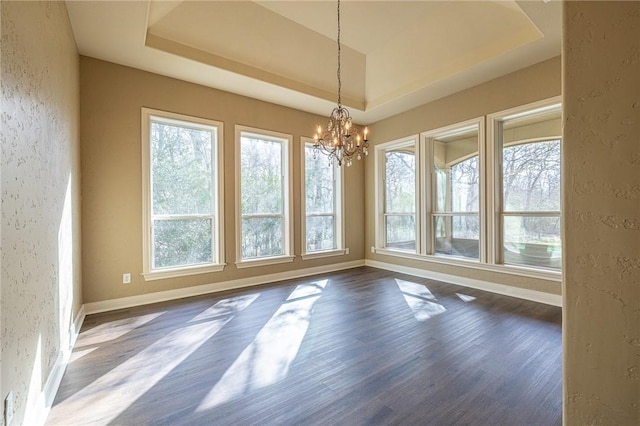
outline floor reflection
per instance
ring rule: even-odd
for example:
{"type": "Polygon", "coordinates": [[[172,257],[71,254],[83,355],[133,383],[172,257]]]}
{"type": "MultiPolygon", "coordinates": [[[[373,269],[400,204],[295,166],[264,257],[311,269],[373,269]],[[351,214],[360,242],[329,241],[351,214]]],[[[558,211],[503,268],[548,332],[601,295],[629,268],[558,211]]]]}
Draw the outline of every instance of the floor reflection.
{"type": "Polygon", "coordinates": [[[425,321],[446,311],[445,307],[438,303],[436,303],[437,299],[429,290],[425,285],[398,279],[394,279],[403,295],[405,301],[412,311],[414,318],[418,321],[425,321]]]}
{"type": "Polygon", "coordinates": [[[476,300],[476,297],[471,296],[459,293],[455,293],[461,300],[468,303],[473,301],[476,300]]]}
{"type": "Polygon", "coordinates": [[[291,363],[295,358],[308,328],[313,307],[327,283],[327,279],[298,285],[251,342],[229,368],[202,401],[196,411],[204,411],[254,390],[277,383],[286,377],[291,363]]]}
{"type": "MultiPolygon", "coordinates": [[[[210,319],[202,317],[199,322],[180,327],[154,341],[150,345],[77,392],[74,396],[58,404],[68,412],[80,412],[91,406],[91,417],[101,424],[109,423],[130,406],[203,344],[220,330],[233,318],[233,314],[245,309],[259,296],[258,295],[244,296],[222,300],[203,312],[211,315],[210,319]],[[162,359],[161,363],[149,361],[162,359]]],[[[115,334],[120,334],[124,325],[117,323],[115,334]]],[[[148,322],[150,316],[146,316],[138,321],[148,322]]]]}
{"type": "Polygon", "coordinates": [[[82,330],[75,345],[76,350],[102,344],[120,338],[133,330],[155,319],[164,314],[164,312],[161,311],[113,321],[101,324],[87,330],[82,330]]]}

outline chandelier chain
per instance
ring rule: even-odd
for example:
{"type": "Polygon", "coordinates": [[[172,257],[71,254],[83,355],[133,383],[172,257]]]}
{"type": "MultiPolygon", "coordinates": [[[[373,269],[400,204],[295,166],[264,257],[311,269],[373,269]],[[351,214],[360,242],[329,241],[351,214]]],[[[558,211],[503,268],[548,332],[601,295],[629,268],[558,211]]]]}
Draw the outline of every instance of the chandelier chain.
{"type": "Polygon", "coordinates": [[[345,163],[347,167],[351,165],[353,158],[360,160],[368,154],[368,129],[365,127],[362,135],[357,128],[352,125],[352,119],[347,108],[342,107],[341,90],[341,12],[340,8],[341,1],[337,0],[337,69],[338,91],[338,102],[336,107],[332,111],[325,129],[318,125],[314,137],[314,157],[319,152],[326,155],[330,159],[330,164],[340,166],[345,163]]]}
{"type": "Polygon", "coordinates": [[[338,90],[338,107],[342,106],[341,105],[341,37],[340,14],[340,0],[338,0],[337,3],[337,47],[338,53],[337,58],[338,64],[337,68],[338,90]]]}

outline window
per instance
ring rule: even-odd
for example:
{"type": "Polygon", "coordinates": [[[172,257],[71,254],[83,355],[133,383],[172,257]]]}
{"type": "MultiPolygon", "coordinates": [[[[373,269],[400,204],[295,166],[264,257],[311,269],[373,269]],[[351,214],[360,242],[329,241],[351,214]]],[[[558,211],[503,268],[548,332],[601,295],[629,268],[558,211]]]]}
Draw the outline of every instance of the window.
{"type": "Polygon", "coordinates": [[[480,260],[480,199],[481,175],[479,153],[479,124],[475,123],[468,126],[457,127],[423,134],[429,156],[426,160],[427,168],[432,171],[432,197],[426,232],[430,235],[427,253],[432,254],[480,260]]]}
{"type": "Polygon", "coordinates": [[[219,136],[222,132],[222,123],[166,112],[142,108],[143,191],[144,275],[146,280],[223,270],[223,252],[222,188],[221,143],[219,136]]]}
{"type": "Polygon", "coordinates": [[[342,168],[329,163],[323,158],[315,158],[312,139],[303,138],[302,162],[303,166],[302,174],[303,178],[303,220],[302,225],[304,238],[302,246],[303,258],[308,258],[344,254],[343,243],[344,238],[342,222],[342,168]]]}
{"type": "Polygon", "coordinates": [[[416,190],[417,182],[416,143],[417,137],[409,139],[396,141],[377,146],[376,155],[377,170],[379,174],[375,181],[384,183],[379,190],[378,217],[382,226],[377,233],[378,246],[386,248],[411,252],[416,252],[417,231],[416,212],[416,190]]]}
{"type": "Polygon", "coordinates": [[[498,167],[501,197],[499,230],[501,250],[497,253],[497,261],[504,264],[557,269],[561,268],[561,194],[561,173],[560,106],[556,104],[555,108],[530,111],[497,120],[496,130],[499,134],[497,141],[497,148],[501,156],[502,167],[498,167]]]}
{"type": "Polygon", "coordinates": [[[290,154],[291,136],[267,131],[236,126],[237,190],[237,210],[239,214],[237,222],[237,267],[254,266],[292,261],[291,250],[292,224],[290,218],[291,206],[290,169],[290,154]]]}
{"type": "Polygon", "coordinates": [[[487,117],[489,137],[485,145],[485,117],[478,118],[422,133],[419,145],[416,137],[375,145],[375,181],[376,211],[374,252],[432,262],[554,280],[559,280],[562,260],[561,219],[561,108],[559,97],[492,114],[487,117]]]}

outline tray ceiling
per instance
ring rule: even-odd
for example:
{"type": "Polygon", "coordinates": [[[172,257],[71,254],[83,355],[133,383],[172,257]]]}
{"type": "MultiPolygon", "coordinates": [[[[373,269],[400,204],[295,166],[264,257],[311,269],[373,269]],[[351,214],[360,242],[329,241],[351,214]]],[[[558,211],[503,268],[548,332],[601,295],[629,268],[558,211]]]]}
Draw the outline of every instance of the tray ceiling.
{"type": "MultiPolygon", "coordinates": [[[[73,32],[81,54],[324,115],[333,107],[336,101],[336,3],[331,1],[67,1],[73,32]]],[[[560,2],[528,1],[343,1],[341,6],[342,48],[342,100],[357,121],[364,123],[375,121],[544,60],[560,54],[561,12],[560,2]]]]}

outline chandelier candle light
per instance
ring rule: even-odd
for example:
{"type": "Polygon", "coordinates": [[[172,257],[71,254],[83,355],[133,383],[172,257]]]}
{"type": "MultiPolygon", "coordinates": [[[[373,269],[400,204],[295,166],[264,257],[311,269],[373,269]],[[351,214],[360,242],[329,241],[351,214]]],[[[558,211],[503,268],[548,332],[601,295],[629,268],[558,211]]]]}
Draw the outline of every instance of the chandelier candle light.
{"type": "Polygon", "coordinates": [[[340,29],[340,0],[337,0],[337,43],[338,49],[337,62],[338,98],[337,107],[333,109],[325,130],[319,125],[314,136],[314,155],[319,152],[329,157],[330,164],[337,163],[338,167],[344,163],[349,167],[352,163],[352,159],[354,156],[359,160],[368,153],[368,129],[365,127],[361,136],[357,128],[352,125],[352,119],[348,110],[341,105],[341,52],[340,29]]]}

